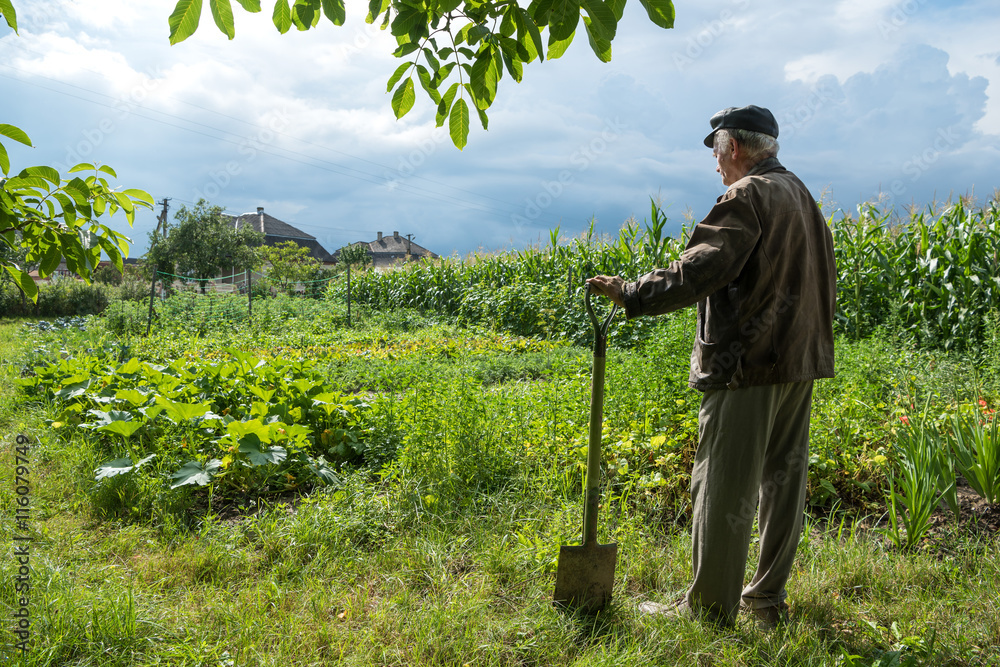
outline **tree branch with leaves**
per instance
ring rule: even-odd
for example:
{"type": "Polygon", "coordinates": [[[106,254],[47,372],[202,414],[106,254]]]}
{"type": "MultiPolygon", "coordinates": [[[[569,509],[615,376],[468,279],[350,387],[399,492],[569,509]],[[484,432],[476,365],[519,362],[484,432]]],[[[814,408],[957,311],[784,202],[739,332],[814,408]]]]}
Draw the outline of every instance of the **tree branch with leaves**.
{"type": "MultiPolygon", "coordinates": [[[[67,269],[89,282],[104,253],[119,271],[123,273],[123,260],[128,254],[130,239],[99,221],[105,214],[109,217],[122,210],[131,227],[138,208],[153,208],[153,199],[146,191],[135,189],[117,190],[109,184],[107,177],[118,178],[112,167],[92,163],[81,163],[69,169],[69,174],[81,174],[64,179],[55,168],[47,166],[27,167],[11,177],[9,152],[0,140],[0,244],[5,249],[0,255],[0,265],[28,297],[36,302],[38,289],[28,272],[28,266],[37,266],[40,279],[49,276],[65,260],[67,269]]],[[[33,143],[23,130],[10,124],[0,124],[0,137],[31,147],[33,143]]],[[[10,0],[0,0],[0,14],[12,30],[17,33],[16,13],[10,0]]]]}
{"type": "MultiPolygon", "coordinates": [[[[522,81],[524,64],[562,57],[582,25],[592,50],[603,63],[611,61],[611,46],[626,5],[626,0],[532,0],[525,9],[514,0],[370,0],[366,21],[371,24],[381,20],[380,28],[388,29],[398,44],[392,55],[405,60],[388,79],[387,92],[392,90],[391,107],[398,120],[411,110],[416,100],[414,77],[437,108],[436,125],[440,128],[447,120],[452,143],[461,150],[468,144],[470,106],[477,111],[483,130],[488,129],[487,111],[495,100],[504,70],[517,82],[522,81]],[[454,74],[457,78],[441,93],[454,74]]],[[[344,0],[275,0],[271,20],[282,35],[295,26],[300,32],[316,27],[323,16],[337,26],[343,25],[346,15],[344,0]]],[[[171,45],[183,41],[197,30],[202,12],[203,0],[179,0],[169,19],[171,45]]],[[[675,13],[672,0],[640,0],[650,20],[659,27],[672,29],[675,13]]],[[[231,0],[208,0],[215,25],[230,39],[235,38],[235,23],[231,0]]],[[[244,10],[253,13],[262,12],[260,0],[237,0],[244,10]]]]}

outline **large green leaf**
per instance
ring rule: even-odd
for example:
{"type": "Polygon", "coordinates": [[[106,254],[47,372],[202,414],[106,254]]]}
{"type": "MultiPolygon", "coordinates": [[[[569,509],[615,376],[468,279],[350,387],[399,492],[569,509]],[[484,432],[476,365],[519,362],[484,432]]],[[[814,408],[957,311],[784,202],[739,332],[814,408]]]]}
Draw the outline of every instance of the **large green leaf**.
{"type": "Polygon", "coordinates": [[[287,0],[276,0],[272,16],[272,21],[281,34],[285,34],[292,27],[291,9],[287,0]]]}
{"type": "Polygon", "coordinates": [[[343,25],[346,19],[346,12],[345,5],[343,0],[322,0],[322,4],[323,12],[329,20],[338,26],[343,25]]]}
{"type": "Polygon", "coordinates": [[[584,16],[584,21],[586,28],[589,43],[593,51],[602,62],[610,62],[612,57],[612,43],[595,32],[593,22],[584,16]]]}
{"type": "Polygon", "coordinates": [[[71,383],[64,386],[54,395],[65,402],[83,395],[91,385],[92,379],[88,378],[81,381],[71,383]]]}
{"type": "Polygon", "coordinates": [[[204,464],[193,460],[186,463],[176,472],[170,476],[177,481],[171,485],[171,490],[181,486],[193,484],[200,486],[206,485],[210,483],[211,479],[218,470],[222,462],[218,459],[213,459],[204,464]]]}
{"type": "Polygon", "coordinates": [[[61,178],[57,170],[51,167],[45,166],[26,167],[21,173],[41,178],[51,183],[57,187],[61,184],[61,178]]]}
{"type": "Polygon", "coordinates": [[[403,83],[399,85],[393,95],[391,105],[397,119],[405,115],[412,107],[415,101],[415,95],[412,77],[408,77],[403,83]]]}
{"type": "Polygon", "coordinates": [[[204,403],[194,403],[174,402],[162,396],[158,396],[156,400],[157,404],[162,406],[167,415],[173,422],[178,423],[201,417],[209,411],[211,405],[204,403]]]}
{"type": "MultiPolygon", "coordinates": [[[[61,247],[56,243],[50,243],[44,251],[38,269],[39,277],[43,278],[51,274],[57,269],[62,259],[61,247]]],[[[43,239],[38,243],[46,243],[43,239]]]]}
{"type": "Polygon", "coordinates": [[[142,428],[144,424],[138,421],[113,421],[110,423],[101,426],[94,430],[120,435],[125,438],[131,437],[134,433],[142,428]]]}
{"type": "Polygon", "coordinates": [[[607,4],[613,13],[617,21],[621,20],[623,15],[626,4],[626,0],[607,0],[607,4]]]}
{"type": "Polygon", "coordinates": [[[459,88],[459,82],[453,83],[442,97],[441,101],[439,102],[436,117],[436,127],[441,127],[445,121],[449,119],[449,114],[452,107],[452,103],[459,88]]]}
{"type": "Polygon", "coordinates": [[[261,7],[260,0],[237,0],[242,7],[247,11],[253,13],[257,13],[261,11],[261,7]]]}
{"type": "MultiPolygon", "coordinates": [[[[588,30],[601,40],[608,42],[612,41],[615,37],[617,25],[617,19],[611,8],[602,0],[581,0],[581,5],[587,13],[591,20],[588,30]]],[[[610,54],[610,43],[607,50],[610,54]]]]}
{"type": "Polygon", "coordinates": [[[235,28],[233,12],[230,0],[209,0],[209,2],[213,18],[218,28],[231,40],[235,37],[235,28]]]}
{"type": "Polygon", "coordinates": [[[77,205],[84,206],[89,206],[89,202],[91,195],[91,189],[83,179],[77,177],[63,185],[63,190],[72,197],[77,205]]]}
{"type": "Polygon", "coordinates": [[[233,438],[238,441],[242,439],[249,434],[253,434],[260,440],[264,442],[271,442],[271,426],[264,424],[258,419],[254,419],[245,422],[237,421],[233,421],[227,425],[227,433],[233,438]]]}
{"type": "Polygon", "coordinates": [[[150,392],[146,391],[146,392],[135,389],[116,390],[115,399],[129,403],[131,406],[136,407],[144,405],[149,401],[150,392]]]}
{"type": "Polygon", "coordinates": [[[478,56],[472,67],[471,78],[471,84],[475,93],[475,100],[478,108],[483,109],[489,108],[495,99],[500,72],[496,64],[496,60],[492,49],[484,49],[478,56]]]}
{"type": "Polygon", "coordinates": [[[675,9],[671,0],[640,0],[648,15],[651,21],[658,26],[664,28],[673,28],[675,17],[675,9]]]}
{"type": "Polygon", "coordinates": [[[33,302],[37,302],[38,289],[34,281],[28,273],[10,265],[7,265],[3,267],[12,277],[14,281],[21,289],[27,298],[31,299],[33,302]]]}
{"type": "Polygon", "coordinates": [[[95,470],[95,481],[99,481],[122,474],[128,473],[139,468],[154,458],[157,454],[150,454],[134,464],[130,457],[116,459],[103,464],[95,470]]]}
{"type": "Polygon", "coordinates": [[[549,17],[549,23],[550,37],[558,41],[564,40],[570,37],[574,32],[579,21],[580,15],[580,4],[579,0],[554,0],[549,17]]]}
{"type": "Polygon", "coordinates": [[[320,16],[318,3],[315,7],[310,0],[296,0],[291,9],[291,17],[293,23],[299,31],[309,30],[320,16]]]}
{"type": "Polygon", "coordinates": [[[416,65],[417,74],[422,87],[428,95],[435,103],[439,103],[442,99],[440,94],[433,85],[431,76],[427,69],[422,65],[416,65]]]}
{"type": "Polygon", "coordinates": [[[18,142],[28,146],[32,146],[31,140],[25,132],[19,128],[13,125],[0,123],[0,136],[4,136],[18,142]]]}
{"type": "Polygon", "coordinates": [[[464,98],[459,98],[452,107],[449,118],[449,132],[454,145],[461,150],[466,146],[469,130],[469,110],[464,98]]]}
{"type": "Polygon", "coordinates": [[[2,143],[0,143],[0,172],[5,176],[9,174],[10,163],[8,153],[6,149],[2,143]]]}
{"type": "Polygon", "coordinates": [[[171,45],[181,42],[191,36],[197,29],[202,8],[202,0],[178,0],[174,10],[168,20],[170,30],[169,41],[171,45]]]}
{"type": "Polygon", "coordinates": [[[10,0],[0,0],[0,13],[2,13],[9,27],[17,34],[17,30],[16,12],[10,0]]]}
{"type": "Polygon", "coordinates": [[[398,37],[409,34],[418,24],[426,21],[426,16],[423,11],[415,8],[405,6],[391,22],[391,35],[398,37]]]}
{"type": "Polygon", "coordinates": [[[279,446],[263,447],[259,438],[253,434],[249,434],[240,440],[239,451],[246,454],[252,465],[257,466],[269,464],[276,464],[284,461],[287,457],[287,452],[284,448],[279,446]]]}
{"type": "Polygon", "coordinates": [[[389,92],[398,82],[407,69],[412,66],[412,62],[403,62],[396,70],[387,82],[386,92],[389,92]]]}
{"type": "Polygon", "coordinates": [[[128,188],[121,191],[133,200],[145,205],[150,208],[152,208],[154,204],[154,200],[150,194],[144,190],[128,188]]]}

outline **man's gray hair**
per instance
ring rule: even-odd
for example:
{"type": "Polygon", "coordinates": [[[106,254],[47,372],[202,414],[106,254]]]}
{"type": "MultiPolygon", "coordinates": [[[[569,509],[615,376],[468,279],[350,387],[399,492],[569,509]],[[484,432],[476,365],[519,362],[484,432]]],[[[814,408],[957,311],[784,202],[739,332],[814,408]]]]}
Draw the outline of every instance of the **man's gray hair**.
{"type": "Polygon", "coordinates": [[[714,140],[714,145],[717,151],[720,145],[727,145],[730,139],[736,141],[752,164],[769,157],[776,157],[779,149],[778,141],[770,135],[736,128],[729,129],[721,129],[716,132],[714,140]]]}

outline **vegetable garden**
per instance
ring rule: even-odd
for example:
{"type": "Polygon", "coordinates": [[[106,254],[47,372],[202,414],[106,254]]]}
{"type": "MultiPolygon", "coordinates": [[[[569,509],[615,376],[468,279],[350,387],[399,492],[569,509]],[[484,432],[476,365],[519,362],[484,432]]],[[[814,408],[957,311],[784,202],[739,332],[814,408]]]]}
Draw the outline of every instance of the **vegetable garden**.
{"type": "MultiPolygon", "coordinates": [[[[1000,442],[994,411],[1000,396],[1000,201],[978,206],[964,202],[895,222],[872,206],[831,218],[839,270],[837,378],[816,384],[811,445],[808,520],[790,590],[794,623],[770,634],[742,624],[729,634],[686,621],[675,626],[637,615],[636,600],[670,600],[684,590],[690,571],[688,477],[697,435],[698,394],[685,386],[694,313],[614,322],[610,338],[604,426],[606,541],[618,541],[620,562],[613,607],[596,617],[574,616],[551,607],[558,546],[578,542],[590,379],[589,325],[582,307],[582,279],[599,272],[634,277],[677,256],[685,240],[664,235],[667,218],[654,203],[648,222],[627,221],[617,238],[551,236],[548,246],[353,275],[351,298],[359,315],[346,327],[344,284],[335,280],[320,298],[275,297],[255,303],[252,319],[236,306],[219,309],[226,317],[194,317],[180,294],[157,306],[158,319],[148,339],[127,325],[128,303],[95,316],[54,323],[17,320],[0,323],[5,460],[13,460],[13,434],[31,436],[33,645],[11,665],[363,665],[777,664],[995,664],[1000,636],[1000,571],[996,563],[1000,442]]],[[[1,562],[3,609],[14,610],[15,562],[1,562]]],[[[14,506],[13,465],[3,469],[0,505],[14,506]]],[[[0,534],[10,544],[18,528],[5,521],[0,534]]]]}

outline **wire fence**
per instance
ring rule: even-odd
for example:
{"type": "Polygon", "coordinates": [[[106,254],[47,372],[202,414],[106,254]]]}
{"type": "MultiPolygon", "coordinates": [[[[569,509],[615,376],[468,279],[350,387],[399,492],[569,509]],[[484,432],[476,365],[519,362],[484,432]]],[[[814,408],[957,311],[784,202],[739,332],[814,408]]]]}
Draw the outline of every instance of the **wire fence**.
{"type": "Polygon", "coordinates": [[[342,277],[338,275],[314,280],[284,281],[260,272],[240,272],[225,276],[209,278],[198,278],[158,271],[154,301],[149,307],[147,331],[151,328],[154,318],[161,323],[182,324],[185,329],[204,331],[221,326],[248,322],[256,318],[266,320],[283,319],[296,315],[304,308],[312,312],[317,309],[307,303],[323,300],[331,283],[342,277]]]}

